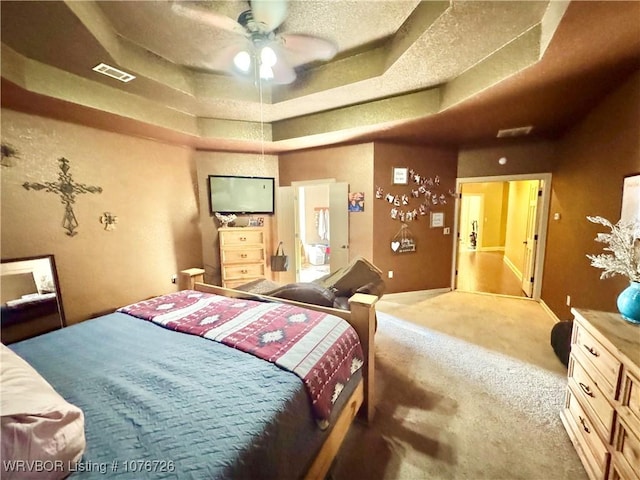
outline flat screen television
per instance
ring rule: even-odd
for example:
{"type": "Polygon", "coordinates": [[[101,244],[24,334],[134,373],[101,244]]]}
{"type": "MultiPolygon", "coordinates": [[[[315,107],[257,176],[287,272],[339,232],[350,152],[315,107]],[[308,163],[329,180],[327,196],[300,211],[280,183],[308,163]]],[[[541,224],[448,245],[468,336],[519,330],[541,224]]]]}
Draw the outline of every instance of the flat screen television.
{"type": "Polygon", "coordinates": [[[238,214],[274,214],[274,178],[264,177],[253,177],[218,175],[208,175],[209,203],[211,216],[217,212],[223,214],[233,213],[238,214]]]}

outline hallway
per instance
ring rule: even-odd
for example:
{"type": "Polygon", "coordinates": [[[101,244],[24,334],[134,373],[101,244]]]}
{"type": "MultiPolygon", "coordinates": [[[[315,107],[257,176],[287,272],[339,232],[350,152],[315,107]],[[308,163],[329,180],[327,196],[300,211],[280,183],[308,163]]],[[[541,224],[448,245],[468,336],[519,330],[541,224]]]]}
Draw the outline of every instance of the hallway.
{"type": "Polygon", "coordinates": [[[480,251],[461,249],[458,253],[458,264],[457,289],[462,291],[492,293],[520,297],[525,297],[520,281],[516,275],[503,260],[504,253],[500,251],[480,251]]]}

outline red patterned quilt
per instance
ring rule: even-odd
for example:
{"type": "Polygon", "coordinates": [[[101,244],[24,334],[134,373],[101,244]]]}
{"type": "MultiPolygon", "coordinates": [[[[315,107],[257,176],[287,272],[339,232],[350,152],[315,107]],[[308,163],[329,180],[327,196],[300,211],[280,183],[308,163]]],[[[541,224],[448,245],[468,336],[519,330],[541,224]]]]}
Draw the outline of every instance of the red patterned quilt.
{"type": "Polygon", "coordinates": [[[310,397],[313,411],[321,426],[326,427],[334,403],[348,380],[363,364],[363,353],[357,333],[347,322],[338,317],[291,305],[230,298],[191,290],[186,290],[151,299],[120,308],[119,312],[150,321],[175,331],[201,336],[257,356],[297,375],[303,382],[310,397]]]}

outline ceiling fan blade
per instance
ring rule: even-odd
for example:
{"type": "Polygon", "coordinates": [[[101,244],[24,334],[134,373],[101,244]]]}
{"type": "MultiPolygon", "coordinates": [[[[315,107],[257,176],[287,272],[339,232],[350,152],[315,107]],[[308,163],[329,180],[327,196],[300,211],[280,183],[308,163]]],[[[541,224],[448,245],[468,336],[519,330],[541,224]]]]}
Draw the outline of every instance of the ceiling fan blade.
{"type": "Polygon", "coordinates": [[[332,41],[323,38],[302,34],[283,34],[279,36],[282,39],[284,48],[293,53],[301,55],[310,60],[308,61],[319,60],[330,60],[336,55],[338,48],[332,41]]]}
{"type": "Polygon", "coordinates": [[[218,49],[212,59],[205,62],[207,69],[235,73],[239,72],[238,71],[234,64],[234,58],[241,50],[250,51],[251,47],[250,42],[240,41],[219,49],[218,49]]]}
{"type": "Polygon", "coordinates": [[[171,10],[177,14],[190,19],[209,24],[215,28],[243,35],[247,35],[247,33],[243,26],[234,20],[224,15],[222,15],[212,10],[200,7],[190,4],[188,5],[183,2],[175,1],[171,3],[171,10]]]}
{"type": "Polygon", "coordinates": [[[282,55],[278,55],[278,61],[271,67],[273,72],[273,78],[270,82],[277,84],[284,85],[292,83],[296,78],[296,73],[289,63],[284,59],[282,55]]]}
{"type": "Polygon", "coordinates": [[[264,24],[269,32],[273,31],[283,23],[287,15],[287,0],[250,0],[252,15],[255,21],[264,24]]]}

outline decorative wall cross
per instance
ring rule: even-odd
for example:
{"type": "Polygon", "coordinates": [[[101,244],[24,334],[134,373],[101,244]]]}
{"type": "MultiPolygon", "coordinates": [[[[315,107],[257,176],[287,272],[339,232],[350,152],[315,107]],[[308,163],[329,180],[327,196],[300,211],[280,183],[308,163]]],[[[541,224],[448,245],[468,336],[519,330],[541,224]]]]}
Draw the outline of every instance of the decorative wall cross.
{"type": "Polygon", "coordinates": [[[37,191],[42,190],[60,195],[61,201],[65,206],[65,211],[63,219],[63,227],[67,230],[66,234],[69,236],[74,236],[78,233],[74,231],[79,225],[74,213],[72,206],[75,202],[75,198],[77,194],[88,193],[102,193],[102,187],[88,186],[84,184],[75,183],[69,171],[70,169],[69,161],[65,158],[59,158],[60,168],[60,172],[58,175],[58,182],[31,183],[25,182],[22,186],[28,190],[32,189],[37,191]]]}

